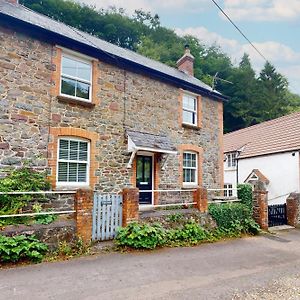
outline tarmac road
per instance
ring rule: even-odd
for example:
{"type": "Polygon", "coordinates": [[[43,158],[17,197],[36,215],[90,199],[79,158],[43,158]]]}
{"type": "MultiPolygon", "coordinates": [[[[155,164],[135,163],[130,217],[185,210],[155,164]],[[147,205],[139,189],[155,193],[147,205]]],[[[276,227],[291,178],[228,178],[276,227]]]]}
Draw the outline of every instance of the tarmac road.
{"type": "Polygon", "coordinates": [[[64,262],[46,263],[12,269],[0,269],[0,299],[8,300],[13,299],[61,299],[65,300],[90,299],[246,299],[260,299],[259,291],[269,287],[268,293],[272,296],[262,299],[277,299],[275,288],[281,281],[296,278],[297,287],[290,280],[288,285],[283,285],[279,299],[300,299],[297,289],[300,285],[300,230],[293,229],[288,231],[283,231],[274,235],[267,235],[202,245],[191,248],[177,248],[154,251],[121,254],[113,253],[70,260],[64,262]],[[292,297],[284,297],[285,293],[289,293],[292,285],[296,290],[292,297]]]}

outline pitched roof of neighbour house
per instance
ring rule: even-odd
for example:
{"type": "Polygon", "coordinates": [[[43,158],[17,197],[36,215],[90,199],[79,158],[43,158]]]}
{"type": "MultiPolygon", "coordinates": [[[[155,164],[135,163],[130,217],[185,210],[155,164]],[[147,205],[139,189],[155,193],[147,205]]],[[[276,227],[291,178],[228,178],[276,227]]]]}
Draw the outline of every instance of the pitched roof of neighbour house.
{"type": "Polygon", "coordinates": [[[149,150],[151,149],[156,151],[157,152],[175,152],[177,151],[175,146],[171,141],[168,136],[164,135],[155,135],[153,134],[136,131],[130,130],[126,130],[128,137],[130,138],[134,145],[132,145],[133,147],[138,148],[141,150],[149,150]]]}
{"type": "Polygon", "coordinates": [[[101,57],[105,61],[110,62],[124,68],[128,67],[166,81],[182,88],[220,100],[226,100],[227,97],[212,89],[212,88],[196,78],[176,69],[154,60],[145,57],[134,52],[117,46],[74,28],[31,10],[19,4],[13,4],[0,0],[0,21],[19,30],[23,29],[40,38],[75,50],[79,50],[83,53],[97,58],[101,57]]]}
{"type": "Polygon", "coordinates": [[[266,184],[269,184],[269,180],[266,176],[261,173],[259,169],[253,169],[244,182],[247,182],[253,180],[253,176],[254,177],[256,178],[254,179],[262,182],[266,184]]]}
{"type": "Polygon", "coordinates": [[[279,118],[268,121],[243,129],[232,132],[224,135],[224,153],[236,151],[240,151],[239,159],[277,153],[300,150],[300,112],[296,112],[279,118]]]}

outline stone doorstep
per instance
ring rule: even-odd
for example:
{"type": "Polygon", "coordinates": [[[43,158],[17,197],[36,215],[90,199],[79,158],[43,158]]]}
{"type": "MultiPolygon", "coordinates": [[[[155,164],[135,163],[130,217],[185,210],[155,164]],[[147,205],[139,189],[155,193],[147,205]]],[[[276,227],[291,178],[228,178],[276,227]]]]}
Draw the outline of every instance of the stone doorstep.
{"type": "Polygon", "coordinates": [[[279,225],[281,226],[277,226],[269,227],[269,232],[275,232],[283,230],[286,230],[295,229],[295,227],[288,225],[279,225]]]}

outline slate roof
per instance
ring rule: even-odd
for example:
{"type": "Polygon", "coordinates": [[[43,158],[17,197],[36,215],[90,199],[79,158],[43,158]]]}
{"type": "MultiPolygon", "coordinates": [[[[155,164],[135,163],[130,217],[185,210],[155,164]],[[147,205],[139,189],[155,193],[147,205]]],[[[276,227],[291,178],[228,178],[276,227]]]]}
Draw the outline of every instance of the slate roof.
{"type": "Polygon", "coordinates": [[[155,135],[150,133],[140,132],[139,131],[127,130],[126,132],[136,146],[139,147],[147,148],[156,149],[167,151],[177,151],[177,150],[175,146],[171,141],[168,136],[164,135],[155,135]]]}
{"type": "Polygon", "coordinates": [[[145,57],[137,53],[117,46],[86,33],[60,22],[54,20],[46,16],[33,11],[24,6],[17,4],[17,5],[9,3],[4,0],[0,0],[0,22],[1,20],[1,15],[6,16],[33,26],[36,28],[42,29],[61,37],[67,38],[71,41],[93,48],[94,53],[101,51],[112,57],[117,61],[118,58],[124,59],[128,62],[136,65],[137,66],[143,67],[144,71],[150,70],[154,70],[171,79],[173,78],[177,82],[182,82],[186,87],[197,88],[209,95],[213,96],[218,99],[225,100],[228,98],[213,89],[209,86],[196,78],[174,68],[168,66],[159,62],[145,57]]]}
{"type": "Polygon", "coordinates": [[[233,132],[224,135],[224,153],[226,153],[241,150],[239,158],[251,157],[284,152],[300,150],[300,112],[296,112],[276,119],[265,122],[243,129],[233,132]]]}

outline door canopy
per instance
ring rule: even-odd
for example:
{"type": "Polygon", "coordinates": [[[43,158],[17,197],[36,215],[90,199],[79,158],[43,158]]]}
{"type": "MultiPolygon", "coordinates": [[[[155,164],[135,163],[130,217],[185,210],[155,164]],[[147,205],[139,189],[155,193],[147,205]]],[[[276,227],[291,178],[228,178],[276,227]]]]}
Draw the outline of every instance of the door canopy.
{"type": "Polygon", "coordinates": [[[128,168],[131,168],[132,164],[135,154],[139,151],[144,151],[156,153],[169,154],[178,154],[175,145],[171,141],[168,136],[164,135],[158,135],[136,131],[131,130],[127,130],[128,144],[128,152],[132,153],[130,160],[128,164],[128,168]]]}

